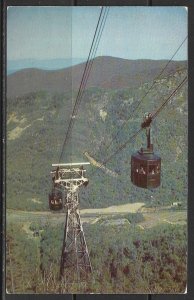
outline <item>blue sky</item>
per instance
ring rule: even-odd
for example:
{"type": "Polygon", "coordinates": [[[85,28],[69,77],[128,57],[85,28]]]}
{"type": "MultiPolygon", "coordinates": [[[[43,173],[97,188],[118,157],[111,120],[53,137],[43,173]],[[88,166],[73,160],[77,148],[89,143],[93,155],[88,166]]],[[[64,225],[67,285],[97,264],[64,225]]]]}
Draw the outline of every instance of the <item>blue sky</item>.
{"type": "MultiPolygon", "coordinates": [[[[7,14],[7,60],[30,59],[82,58],[87,59],[100,11],[100,7],[37,7],[9,7],[7,14]]],[[[105,55],[130,59],[169,59],[187,35],[187,10],[183,7],[111,7],[109,13],[105,27],[98,49],[96,56],[100,56],[105,55]]],[[[174,58],[176,60],[183,60],[187,59],[187,41],[174,58]]]]}

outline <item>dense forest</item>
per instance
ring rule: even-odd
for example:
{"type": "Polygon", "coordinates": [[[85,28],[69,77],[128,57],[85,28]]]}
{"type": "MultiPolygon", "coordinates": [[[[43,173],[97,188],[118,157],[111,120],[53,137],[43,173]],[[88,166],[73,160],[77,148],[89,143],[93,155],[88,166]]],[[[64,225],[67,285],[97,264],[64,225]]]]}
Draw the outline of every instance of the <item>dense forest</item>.
{"type": "Polygon", "coordinates": [[[92,276],[84,283],[61,286],[59,279],[59,268],[63,230],[63,225],[57,226],[50,224],[32,223],[28,232],[25,232],[20,224],[16,225],[12,223],[8,225],[7,248],[7,290],[12,293],[58,293],[62,291],[69,293],[159,293],[184,293],[186,286],[186,256],[187,248],[186,244],[187,234],[186,226],[165,224],[151,228],[145,231],[138,227],[133,223],[120,226],[107,226],[102,224],[84,225],[84,229],[90,254],[93,271],[92,276]]]}

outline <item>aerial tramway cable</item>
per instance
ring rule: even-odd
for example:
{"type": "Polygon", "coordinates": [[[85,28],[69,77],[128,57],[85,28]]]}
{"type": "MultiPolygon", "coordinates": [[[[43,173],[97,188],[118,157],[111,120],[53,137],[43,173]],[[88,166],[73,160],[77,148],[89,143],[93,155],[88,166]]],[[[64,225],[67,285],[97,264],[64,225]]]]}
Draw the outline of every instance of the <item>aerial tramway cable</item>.
{"type": "Polygon", "coordinates": [[[81,101],[84,94],[86,85],[91,71],[94,60],[98,47],[106,21],[108,15],[109,9],[109,7],[106,12],[104,14],[102,18],[102,20],[97,37],[95,42],[94,45],[92,53],[85,76],[83,82],[81,90],[80,88],[80,92],[79,96],[78,101],[73,114],[74,118],[74,123],[75,121],[75,117],[77,114],[79,107],[81,101]]]}
{"type": "MultiPolygon", "coordinates": [[[[81,97],[80,95],[79,101],[77,106],[76,115],[77,113],[78,107],[80,103],[82,98],[85,91],[85,88],[90,74],[93,64],[96,53],[100,40],[100,38],[99,38],[96,44],[95,50],[94,51],[94,55],[92,59],[91,58],[90,63],[89,65],[87,74],[86,74],[84,86],[82,90],[81,97]]],[[[100,33],[100,37],[101,37],[104,27],[105,23],[104,22],[102,29],[100,33]]],[[[107,16],[107,14],[105,18],[106,20],[107,16]]]]}
{"type": "Polygon", "coordinates": [[[153,115],[152,113],[152,120],[156,118],[157,116],[161,111],[167,104],[171,98],[175,95],[180,88],[185,84],[187,80],[187,75],[183,80],[177,87],[164,102],[158,109],[153,115]]]}
{"type": "MultiPolygon", "coordinates": [[[[115,135],[111,140],[109,144],[104,148],[107,150],[108,150],[112,144],[115,139],[116,141],[116,139],[121,131],[129,121],[134,114],[137,110],[145,98],[153,88],[155,86],[156,82],[164,72],[167,67],[178,52],[185,42],[187,40],[188,36],[185,37],[185,38],[176,50],[172,56],[161,71],[160,72],[154,79],[152,84],[144,95],[137,104],[135,108],[133,110],[128,119],[123,123],[118,131],[115,135]]],[[[102,147],[102,142],[96,152],[97,153],[93,153],[92,156],[94,155],[95,156],[98,154],[102,147]]]]}
{"type": "Polygon", "coordinates": [[[101,38],[105,25],[106,21],[109,11],[110,8],[105,8],[106,11],[105,12],[102,18],[102,21],[100,25],[96,40],[94,44],[93,50],[91,56],[91,60],[90,58],[86,74],[83,81],[82,88],[82,89],[79,96],[79,102],[83,96],[85,89],[90,73],[94,60],[99,44],[101,38]]]}
{"type": "MultiPolygon", "coordinates": [[[[156,112],[152,114],[152,120],[156,118],[158,115],[164,108],[172,97],[176,95],[176,94],[182,87],[186,82],[187,80],[187,76],[186,76],[177,87],[165,100],[162,104],[156,111],[156,112]]],[[[135,133],[123,144],[114,152],[104,161],[102,163],[99,167],[100,169],[103,165],[104,166],[117,154],[126,147],[128,143],[133,142],[136,137],[143,129],[143,127],[142,127],[135,133]]],[[[95,174],[97,171],[96,169],[90,176],[95,174]]]]}
{"type": "Polygon", "coordinates": [[[89,58],[86,64],[82,79],[77,97],[78,100],[73,115],[77,114],[78,106],[83,96],[84,91],[88,80],[93,63],[96,52],[100,41],[107,17],[109,9],[110,8],[105,8],[105,12],[103,13],[102,20],[99,26],[99,30],[96,33],[96,37],[94,42],[91,47],[93,47],[92,48],[89,54],[89,58]]]}
{"type": "Polygon", "coordinates": [[[85,75],[90,59],[90,57],[93,46],[96,36],[98,30],[102,15],[103,11],[103,7],[102,6],[100,13],[98,21],[95,32],[90,49],[87,61],[85,65],[84,71],[83,74],[80,85],[77,96],[75,102],[72,114],[71,113],[71,118],[69,124],[66,134],[62,149],[62,150],[59,161],[60,163],[63,153],[64,149],[66,145],[69,135],[70,132],[73,126],[74,120],[75,114],[74,116],[75,111],[78,101],[80,94],[80,93],[82,86],[85,75]]]}
{"type": "Polygon", "coordinates": [[[84,91],[91,69],[93,62],[93,58],[96,53],[100,40],[105,25],[109,10],[109,8],[105,7],[106,8],[102,7],[100,13],[94,36],[93,38],[88,57],[84,70],[78,93],[76,98],[73,110],[69,124],[66,134],[62,149],[62,150],[59,161],[60,162],[62,158],[64,151],[66,145],[71,131],[73,127],[75,121],[75,117],[77,113],[84,91]]]}

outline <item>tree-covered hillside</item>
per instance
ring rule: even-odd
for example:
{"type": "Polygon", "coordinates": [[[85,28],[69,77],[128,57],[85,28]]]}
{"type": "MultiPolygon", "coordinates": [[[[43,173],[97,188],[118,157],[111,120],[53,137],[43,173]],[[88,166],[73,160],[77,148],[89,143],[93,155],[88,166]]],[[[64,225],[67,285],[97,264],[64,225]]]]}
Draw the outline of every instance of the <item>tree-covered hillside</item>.
{"type": "MultiPolygon", "coordinates": [[[[29,94],[25,96],[7,99],[7,199],[7,208],[30,210],[43,210],[48,209],[48,194],[51,188],[51,164],[58,162],[74,102],[77,95],[76,91],[53,95],[43,91],[29,94]]],[[[152,127],[153,142],[155,151],[159,153],[162,159],[162,171],[161,186],[155,190],[148,190],[137,188],[130,182],[130,155],[146,143],[146,137],[144,133],[139,134],[135,142],[130,144],[107,164],[108,168],[118,173],[117,179],[92,166],[87,167],[87,175],[90,181],[89,185],[81,191],[80,196],[81,207],[105,207],[110,205],[137,201],[149,204],[153,201],[159,205],[169,204],[174,201],[181,201],[185,206],[187,197],[187,121],[188,117],[187,102],[187,84],[180,90],[168,105],[154,121],[152,127]]],[[[134,109],[149,89],[153,82],[149,81],[141,85],[128,88],[116,89],[89,88],[85,93],[76,119],[71,138],[63,156],[63,162],[87,160],[82,153],[87,150],[97,161],[102,162],[124,142],[139,129],[145,112],[154,112],[177,86],[186,75],[187,70],[180,70],[176,72],[157,80],[154,87],[142,101],[137,110],[134,109]],[[124,122],[127,123],[112,144],[106,149],[124,122]]]]}
{"type": "Polygon", "coordinates": [[[21,223],[11,223],[8,225],[7,244],[6,242],[7,254],[6,258],[7,262],[6,274],[7,276],[6,286],[9,293],[41,293],[45,294],[66,293],[131,293],[184,293],[186,286],[186,257],[187,247],[185,242],[187,237],[187,233],[186,226],[165,224],[151,228],[147,230],[143,230],[128,223],[122,226],[108,226],[100,224],[84,225],[84,229],[90,254],[91,263],[93,268],[92,279],[82,283],[65,284],[61,290],[59,278],[59,269],[63,231],[63,225],[54,226],[48,223],[44,225],[31,223],[30,227],[21,223]]]}

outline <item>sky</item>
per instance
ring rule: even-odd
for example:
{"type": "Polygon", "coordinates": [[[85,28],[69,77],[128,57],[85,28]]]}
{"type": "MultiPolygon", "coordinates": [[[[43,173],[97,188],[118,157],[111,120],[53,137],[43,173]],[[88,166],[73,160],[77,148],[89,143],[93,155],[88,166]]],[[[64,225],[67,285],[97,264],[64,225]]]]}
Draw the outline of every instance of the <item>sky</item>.
{"type": "MultiPolygon", "coordinates": [[[[7,15],[7,60],[36,59],[40,60],[47,59],[67,59],[78,58],[87,59],[94,34],[99,16],[101,7],[66,7],[62,6],[58,7],[55,6],[49,7],[38,6],[32,7],[13,6],[8,8],[7,15]]],[[[187,11],[185,7],[110,7],[109,12],[103,33],[100,42],[96,56],[110,56],[131,59],[170,59],[171,57],[187,35],[187,11]]],[[[187,40],[174,58],[176,60],[187,60],[187,40]]]]}

